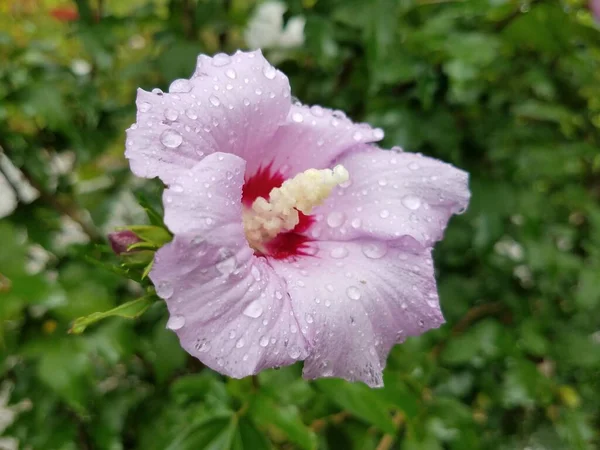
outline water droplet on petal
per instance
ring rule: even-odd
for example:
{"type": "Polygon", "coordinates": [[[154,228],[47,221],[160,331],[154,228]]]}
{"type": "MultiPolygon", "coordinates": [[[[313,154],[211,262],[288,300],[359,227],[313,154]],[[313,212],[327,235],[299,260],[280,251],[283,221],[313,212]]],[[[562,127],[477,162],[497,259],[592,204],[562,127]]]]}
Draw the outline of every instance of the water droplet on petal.
{"type": "Polygon", "coordinates": [[[255,281],[260,281],[261,277],[261,274],[259,268],[256,266],[252,266],[251,271],[251,273],[255,281]]]}
{"type": "Polygon", "coordinates": [[[411,210],[417,210],[421,205],[421,201],[419,197],[412,195],[408,195],[404,197],[403,197],[401,201],[403,205],[407,208],[411,210]]]}
{"type": "Polygon", "coordinates": [[[216,107],[220,105],[221,103],[218,97],[211,95],[209,98],[210,103],[214,106],[216,107]]]}
{"type": "Polygon", "coordinates": [[[356,287],[355,286],[351,286],[347,289],[346,293],[348,297],[352,300],[358,300],[361,298],[361,294],[360,290],[356,287]]]}
{"type": "Polygon", "coordinates": [[[189,80],[185,79],[177,79],[170,84],[169,91],[171,93],[187,93],[191,91],[193,86],[192,85],[192,84],[189,80]]]}
{"type": "Polygon", "coordinates": [[[183,137],[176,131],[169,129],[163,131],[160,137],[160,141],[165,147],[172,148],[176,148],[181,145],[183,141],[183,137]]]}
{"type": "Polygon", "coordinates": [[[380,212],[380,217],[385,219],[389,217],[390,213],[388,210],[385,209],[380,212]]]}
{"type": "Polygon", "coordinates": [[[384,138],[384,132],[381,128],[377,128],[373,130],[373,137],[378,140],[380,140],[384,138]]]}
{"type": "Polygon", "coordinates": [[[307,323],[312,324],[314,321],[314,319],[312,315],[308,313],[305,315],[305,319],[307,323]]]}
{"type": "Polygon", "coordinates": [[[345,258],[348,254],[348,251],[346,247],[341,246],[335,248],[331,250],[330,255],[332,258],[337,259],[341,259],[345,258]]]}
{"type": "Polygon", "coordinates": [[[212,61],[212,65],[216,67],[221,67],[226,65],[230,63],[231,59],[232,58],[228,55],[224,53],[220,53],[213,56],[212,61]]]}
{"type": "Polygon", "coordinates": [[[227,69],[225,73],[227,77],[231,79],[235,79],[237,75],[236,71],[234,69],[230,68],[231,69],[227,69]]]}
{"type": "Polygon", "coordinates": [[[245,98],[243,99],[243,103],[245,106],[249,106],[250,104],[250,103],[249,99],[245,98]]]}
{"type": "Polygon", "coordinates": [[[360,131],[356,131],[353,135],[353,139],[356,141],[360,141],[363,137],[362,133],[360,131]]]}
{"type": "Polygon", "coordinates": [[[281,292],[277,290],[276,292],[275,290],[275,295],[277,299],[281,300],[283,297],[283,296],[281,292]]]}
{"type": "Polygon", "coordinates": [[[358,229],[361,225],[362,221],[360,220],[362,219],[356,218],[351,221],[351,226],[356,229],[358,229]]]}
{"type": "Polygon", "coordinates": [[[152,105],[148,102],[141,102],[138,107],[139,111],[144,113],[149,111],[152,107],[152,105]]]}
{"type": "Polygon", "coordinates": [[[290,357],[294,359],[296,359],[300,357],[301,351],[295,346],[291,346],[293,347],[290,347],[288,352],[290,357]]]}
{"type": "Polygon", "coordinates": [[[336,228],[342,225],[344,221],[344,213],[335,211],[330,213],[327,217],[326,221],[328,225],[332,228],[336,228]]]}
{"type": "Polygon", "coordinates": [[[315,105],[311,107],[310,110],[313,115],[317,117],[322,117],[324,114],[323,108],[322,107],[318,105],[315,105]]]}
{"type": "Polygon", "coordinates": [[[172,315],[167,322],[166,327],[168,329],[175,331],[181,329],[185,324],[185,317],[181,315],[172,315]]]}
{"type": "Polygon", "coordinates": [[[387,252],[387,247],[385,243],[373,242],[374,243],[369,243],[362,246],[362,251],[365,256],[371,259],[379,259],[383,257],[387,252]]]}
{"type": "Polygon", "coordinates": [[[263,308],[258,301],[253,301],[244,309],[243,314],[247,316],[252,318],[256,318],[260,317],[263,313],[263,308]]]}
{"type": "Polygon", "coordinates": [[[198,118],[198,115],[195,110],[191,109],[187,109],[185,113],[188,118],[194,120],[198,118]]]}
{"type": "Polygon", "coordinates": [[[415,162],[412,162],[408,165],[409,169],[414,170],[418,170],[420,166],[415,162]]]}
{"type": "Polygon", "coordinates": [[[159,88],[155,88],[151,90],[152,94],[159,95],[157,96],[161,96],[165,93],[159,88]]]}
{"type": "Polygon", "coordinates": [[[245,342],[243,338],[240,338],[236,343],[235,345],[238,349],[243,347],[245,344],[245,342]]]}
{"type": "Polygon", "coordinates": [[[226,276],[230,275],[235,269],[237,264],[237,262],[235,256],[227,257],[216,264],[216,268],[222,275],[226,276]]]}
{"type": "Polygon", "coordinates": [[[271,80],[275,78],[277,72],[275,68],[273,66],[269,65],[265,65],[263,68],[263,74],[266,78],[271,80]]]}
{"type": "Polygon", "coordinates": [[[164,115],[166,119],[170,121],[176,121],[179,115],[177,111],[173,109],[169,108],[167,110],[166,108],[164,115]]]}
{"type": "Polygon", "coordinates": [[[267,346],[269,342],[269,338],[265,336],[262,336],[259,341],[259,345],[262,347],[266,347],[267,346]]]}
{"type": "Polygon", "coordinates": [[[164,299],[168,299],[173,295],[174,291],[173,285],[170,282],[166,281],[160,281],[156,287],[156,292],[158,296],[164,299]]]}
{"type": "Polygon", "coordinates": [[[209,342],[204,339],[202,340],[198,340],[195,345],[195,348],[200,352],[207,352],[210,350],[211,346],[210,342],[209,342]]]}
{"type": "Polygon", "coordinates": [[[175,192],[179,192],[177,193],[183,192],[184,188],[180,185],[178,184],[174,184],[169,188],[175,192]]]}
{"type": "Polygon", "coordinates": [[[292,120],[297,123],[302,123],[304,119],[303,115],[302,114],[298,112],[294,112],[292,115],[292,120]]]}

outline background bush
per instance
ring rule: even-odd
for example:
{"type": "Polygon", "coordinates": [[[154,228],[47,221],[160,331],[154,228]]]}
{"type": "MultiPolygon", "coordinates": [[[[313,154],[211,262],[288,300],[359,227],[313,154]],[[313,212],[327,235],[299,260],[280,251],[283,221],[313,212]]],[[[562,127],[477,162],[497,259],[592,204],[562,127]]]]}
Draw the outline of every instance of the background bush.
{"type": "Polygon", "coordinates": [[[252,0],[76,0],[7,0],[0,3],[0,196],[5,218],[0,220],[0,375],[4,381],[0,402],[0,448],[49,449],[377,449],[593,449],[600,444],[600,32],[583,1],[439,0],[289,0],[286,17],[305,16],[305,45],[292,51],[268,53],[289,76],[295,95],[303,101],[343,109],[354,119],[367,121],[386,130],[385,146],[397,145],[448,161],[471,172],[472,202],[467,214],[453,219],[435,258],[446,326],[396,347],[389,359],[382,391],[336,380],[303,381],[300,366],[262,372],[256,379],[227,380],[182,352],[173,333],[165,329],[166,307],[158,301],[137,321],[113,318],[88,328],[82,335],[67,334],[74,318],[110,308],[144,295],[141,286],[92,262],[100,258],[108,267],[119,262],[109,253],[104,236],[116,226],[145,221],[136,198],[158,205],[161,186],[133,178],[124,159],[124,131],[135,119],[135,88],[167,87],[173,78],[190,76],[197,54],[244,49],[244,29],[256,6],[252,0]]]}

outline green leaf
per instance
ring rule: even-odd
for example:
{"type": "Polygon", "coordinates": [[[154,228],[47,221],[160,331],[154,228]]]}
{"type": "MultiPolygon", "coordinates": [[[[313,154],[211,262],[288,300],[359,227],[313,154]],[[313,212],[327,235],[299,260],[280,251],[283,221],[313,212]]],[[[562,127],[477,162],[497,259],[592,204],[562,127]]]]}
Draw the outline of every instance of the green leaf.
{"type": "Polygon", "coordinates": [[[315,382],[321,392],[328,397],[334,403],[356,416],[377,427],[384,432],[392,434],[396,434],[396,428],[392,420],[388,404],[381,396],[380,391],[372,389],[361,383],[353,383],[338,379],[320,379],[315,382]]]}
{"type": "Polygon", "coordinates": [[[298,408],[293,405],[282,406],[277,404],[271,399],[262,393],[258,393],[254,398],[250,406],[249,415],[256,423],[265,427],[275,427],[286,436],[289,441],[297,445],[304,450],[312,450],[316,449],[316,436],[308,426],[303,423],[298,408]]]}
{"type": "Polygon", "coordinates": [[[135,319],[144,313],[155,300],[156,299],[152,296],[141,297],[141,298],[124,303],[113,309],[103,312],[98,312],[76,319],[69,330],[70,333],[79,334],[81,333],[90,325],[106,318],[113,317],[120,317],[130,319],[135,319]]]}

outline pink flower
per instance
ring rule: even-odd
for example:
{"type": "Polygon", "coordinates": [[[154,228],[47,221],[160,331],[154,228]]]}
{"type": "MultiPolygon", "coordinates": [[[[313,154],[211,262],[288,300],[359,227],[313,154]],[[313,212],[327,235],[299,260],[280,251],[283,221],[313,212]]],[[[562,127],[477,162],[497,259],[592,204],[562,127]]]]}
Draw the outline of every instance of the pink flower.
{"type": "Polygon", "coordinates": [[[596,22],[600,22],[600,0],[590,0],[589,3],[589,7],[596,21],[596,22]]]}
{"type": "Polygon", "coordinates": [[[128,131],[126,154],[135,175],[161,178],[168,186],[164,193],[165,222],[175,239],[157,252],[150,276],[160,297],[165,299],[171,316],[167,326],[178,334],[182,346],[206,365],[228,376],[240,377],[303,360],[305,378],[334,377],[363,381],[371,386],[382,386],[382,372],[391,346],[443,323],[436,290],[431,252],[452,214],[464,211],[469,201],[468,174],[442,162],[415,154],[381,150],[371,143],[381,139],[384,133],[365,124],[355,124],[338,111],[292,103],[288,79],[265,60],[259,51],[232,55],[200,56],[193,78],[173,81],[169,93],[138,91],[138,121],[128,131]]]}

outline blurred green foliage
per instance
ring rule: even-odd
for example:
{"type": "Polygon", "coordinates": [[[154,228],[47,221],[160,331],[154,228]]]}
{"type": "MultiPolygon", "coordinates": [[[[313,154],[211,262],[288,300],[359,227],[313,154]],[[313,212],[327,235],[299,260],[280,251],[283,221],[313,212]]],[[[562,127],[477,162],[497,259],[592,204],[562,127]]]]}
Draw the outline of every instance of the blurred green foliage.
{"type": "MultiPolygon", "coordinates": [[[[286,17],[305,16],[305,45],[279,56],[278,65],[290,78],[295,95],[303,101],[338,108],[386,130],[385,146],[397,145],[449,161],[471,172],[473,198],[468,213],[452,220],[444,241],[436,248],[436,265],[446,326],[396,347],[389,358],[382,391],[338,380],[303,381],[299,366],[263,372],[255,379],[229,380],[205,368],[181,350],[173,333],[165,329],[166,308],[157,301],[136,321],[115,317],[90,326],[82,335],[68,334],[74,319],[143,297],[147,288],[90,262],[116,263],[103,237],[116,226],[144,222],[145,214],[134,198],[159,208],[160,184],[133,179],[123,156],[125,128],[134,120],[135,88],[167,87],[171,79],[190,75],[197,54],[244,48],[243,31],[256,6],[252,0],[76,0],[7,0],[0,5],[0,169],[9,182],[0,186],[0,197],[20,199],[14,211],[0,222],[0,375],[11,394],[0,408],[0,417],[17,413],[0,442],[32,449],[345,449],[356,450],[517,449],[594,449],[600,442],[600,33],[583,1],[441,0],[289,0],[286,17]]],[[[122,308],[125,316],[138,314],[136,303],[122,308]]]]}

